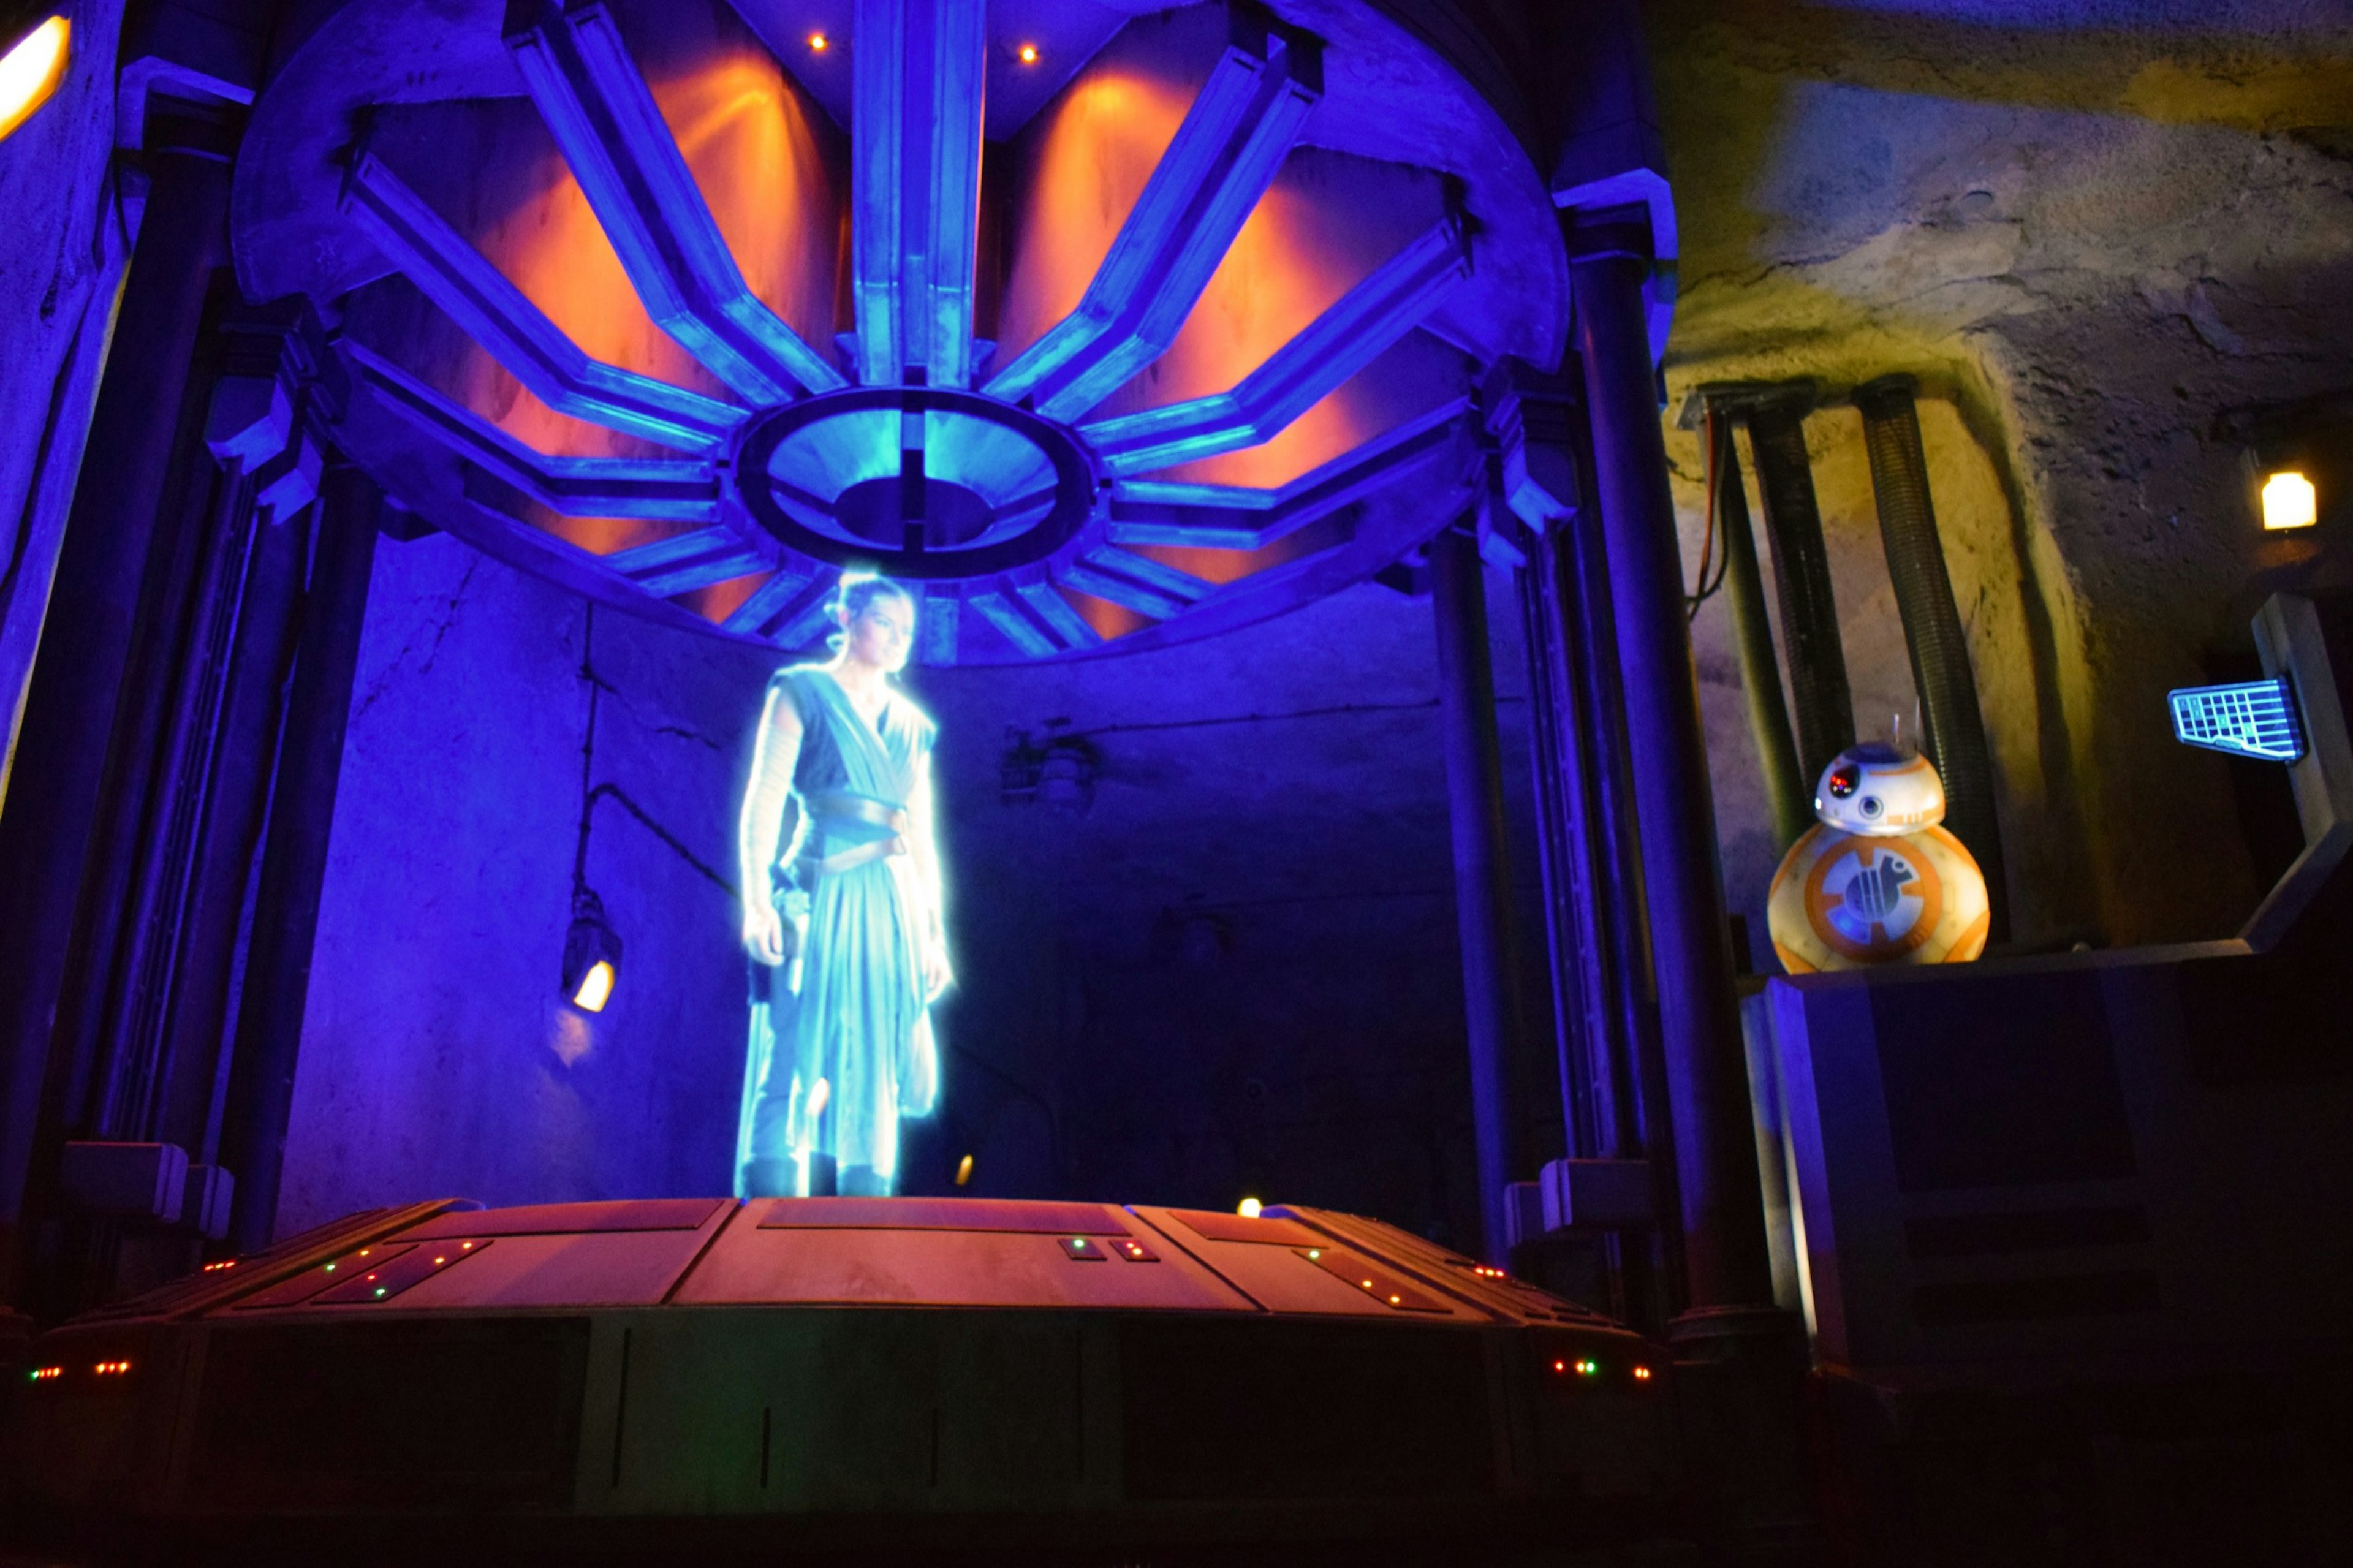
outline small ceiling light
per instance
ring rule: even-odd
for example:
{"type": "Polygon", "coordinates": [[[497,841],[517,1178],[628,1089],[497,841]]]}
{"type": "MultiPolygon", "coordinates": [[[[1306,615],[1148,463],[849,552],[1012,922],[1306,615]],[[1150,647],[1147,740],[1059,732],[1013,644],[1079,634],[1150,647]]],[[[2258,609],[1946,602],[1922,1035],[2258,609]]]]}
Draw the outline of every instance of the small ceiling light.
{"type": "Polygon", "coordinates": [[[830,41],[827,34],[821,31],[815,31],[807,36],[807,45],[812,53],[823,53],[828,49],[830,41]]]}
{"type": "Polygon", "coordinates": [[[2283,531],[2314,526],[2317,517],[2316,490],[2309,478],[2295,469],[2284,469],[2270,474],[2261,490],[2263,528],[2267,531],[2283,531]]]}
{"type": "Polygon", "coordinates": [[[1242,1217],[1252,1219],[1260,1217],[1262,1211],[1261,1201],[1252,1195],[1242,1199],[1239,1205],[1236,1212],[1242,1217]]]}
{"type": "Polygon", "coordinates": [[[1025,43],[1018,47],[1018,57],[1023,65],[1034,65],[1039,58],[1039,47],[1033,43],[1025,43]]]}
{"type": "Polygon", "coordinates": [[[607,921],[599,898],[584,887],[575,892],[572,921],[565,939],[562,975],[562,992],[575,1008],[590,1013],[600,1013],[607,1005],[616,986],[622,943],[607,921]]]}
{"type": "Polygon", "coordinates": [[[63,16],[52,16],[34,27],[0,55],[0,139],[11,133],[48,100],[61,80],[69,60],[70,24],[63,16]]]}

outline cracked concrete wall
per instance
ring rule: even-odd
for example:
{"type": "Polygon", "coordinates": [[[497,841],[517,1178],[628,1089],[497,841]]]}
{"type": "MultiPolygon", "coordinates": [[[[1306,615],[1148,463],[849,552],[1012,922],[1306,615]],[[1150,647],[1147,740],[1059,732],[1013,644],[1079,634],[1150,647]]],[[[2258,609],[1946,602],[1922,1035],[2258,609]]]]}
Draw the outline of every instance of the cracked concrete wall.
{"type": "Polygon", "coordinates": [[[770,661],[756,651],[597,611],[564,591],[512,572],[445,536],[380,543],[357,677],[298,1072],[280,1233],[366,1207],[448,1192],[499,1204],[727,1192],[744,1059],[744,982],[734,903],[612,801],[597,805],[586,871],[625,943],[617,988],[602,1015],[581,1016],[558,998],[588,710],[583,639],[593,636],[593,667],[607,687],[598,704],[593,779],[617,784],[707,864],[733,879],[733,809],[770,661]]]}
{"type": "MultiPolygon", "coordinates": [[[[1994,755],[2020,939],[2130,942],[2228,934],[2261,891],[2237,828],[2226,763],[2170,742],[2164,690],[2205,679],[2209,658],[2246,648],[2245,622],[2264,592],[2343,574],[2343,544],[2265,539],[2247,504],[2236,448],[2211,435],[2218,412],[2353,384],[2353,322],[2341,309],[2353,264],[2353,9],[2337,0],[2080,5],[2004,0],[1793,5],[1758,0],[1655,0],[1649,10],[1659,98],[1683,225],[1682,301],[1666,371],[1672,406],[1704,381],[1813,377],[1833,394],[1892,370],[1922,377],[1924,442],[1994,755]]],[[[1832,406],[1810,422],[1862,734],[1911,703],[1852,409],[1832,406]]],[[[1772,863],[1722,609],[1709,605],[1695,626],[1733,905],[1756,910],[1772,863]]],[[[1702,529],[1697,438],[1671,432],[1687,554],[1695,563],[1702,529]]]]}

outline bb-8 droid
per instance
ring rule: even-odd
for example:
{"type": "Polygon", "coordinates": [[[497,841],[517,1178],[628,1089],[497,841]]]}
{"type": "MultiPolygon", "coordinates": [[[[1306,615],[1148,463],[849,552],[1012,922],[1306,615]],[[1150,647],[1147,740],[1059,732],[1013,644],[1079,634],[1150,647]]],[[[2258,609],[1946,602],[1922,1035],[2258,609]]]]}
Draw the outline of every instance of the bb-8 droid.
{"type": "Polygon", "coordinates": [[[1965,963],[1980,956],[1989,928],[1989,906],[1983,874],[1962,843],[1940,826],[1947,803],[1940,777],[1928,760],[1915,752],[1873,742],[1842,752],[1821,774],[1814,805],[1819,822],[1793,845],[1774,878],[1767,898],[1767,925],[1775,950],[1789,973],[1883,965],[1965,963]]]}

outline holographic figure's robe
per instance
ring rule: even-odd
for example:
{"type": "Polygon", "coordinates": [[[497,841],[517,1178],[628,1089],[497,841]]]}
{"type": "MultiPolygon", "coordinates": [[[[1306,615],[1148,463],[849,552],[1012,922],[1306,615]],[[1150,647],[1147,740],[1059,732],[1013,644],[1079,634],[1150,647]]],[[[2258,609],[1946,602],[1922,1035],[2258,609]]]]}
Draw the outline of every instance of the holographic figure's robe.
{"type": "Polygon", "coordinates": [[[871,726],[860,715],[832,675],[820,666],[798,666],[778,672],[769,689],[792,702],[804,731],[792,780],[797,823],[776,879],[790,951],[797,929],[797,955],[756,973],[736,1166],[740,1191],[790,1160],[792,1191],[807,1192],[811,1154],[828,1155],[844,1173],[864,1166],[883,1192],[896,1177],[900,1118],[928,1114],[936,1096],[939,1068],[923,984],[921,919],[927,906],[908,838],[929,825],[910,822],[907,805],[930,753],[935,726],[895,692],[871,726]]]}

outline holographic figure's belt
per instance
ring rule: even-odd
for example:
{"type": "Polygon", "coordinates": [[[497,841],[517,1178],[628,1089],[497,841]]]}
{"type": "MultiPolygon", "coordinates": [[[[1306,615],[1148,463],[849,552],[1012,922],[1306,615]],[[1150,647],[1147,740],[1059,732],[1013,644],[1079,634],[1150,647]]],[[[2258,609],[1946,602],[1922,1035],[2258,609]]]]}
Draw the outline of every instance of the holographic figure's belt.
{"type": "Polygon", "coordinates": [[[886,858],[910,853],[904,836],[911,821],[903,805],[845,791],[821,791],[806,799],[816,844],[844,837],[859,840],[831,853],[816,853],[814,844],[799,857],[799,869],[805,878],[836,875],[886,858]]]}

